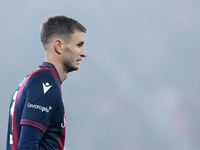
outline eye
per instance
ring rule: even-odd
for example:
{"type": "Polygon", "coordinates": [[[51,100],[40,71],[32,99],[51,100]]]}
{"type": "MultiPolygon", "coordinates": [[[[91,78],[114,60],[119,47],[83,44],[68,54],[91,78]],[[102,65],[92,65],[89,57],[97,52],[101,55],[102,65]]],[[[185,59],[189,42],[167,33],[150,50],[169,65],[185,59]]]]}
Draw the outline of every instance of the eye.
{"type": "Polygon", "coordinates": [[[78,47],[82,47],[84,43],[85,42],[81,42],[77,44],[78,47]]]}

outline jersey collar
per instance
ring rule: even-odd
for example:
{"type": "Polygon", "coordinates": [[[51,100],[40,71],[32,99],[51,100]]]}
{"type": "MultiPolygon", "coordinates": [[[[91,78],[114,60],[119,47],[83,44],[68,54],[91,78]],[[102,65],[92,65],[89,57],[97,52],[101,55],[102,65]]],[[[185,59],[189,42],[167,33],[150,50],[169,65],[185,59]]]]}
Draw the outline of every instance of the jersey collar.
{"type": "Polygon", "coordinates": [[[49,68],[56,79],[61,85],[62,83],[62,82],[59,75],[57,70],[53,64],[48,62],[44,62],[38,67],[43,68],[49,68]]]}

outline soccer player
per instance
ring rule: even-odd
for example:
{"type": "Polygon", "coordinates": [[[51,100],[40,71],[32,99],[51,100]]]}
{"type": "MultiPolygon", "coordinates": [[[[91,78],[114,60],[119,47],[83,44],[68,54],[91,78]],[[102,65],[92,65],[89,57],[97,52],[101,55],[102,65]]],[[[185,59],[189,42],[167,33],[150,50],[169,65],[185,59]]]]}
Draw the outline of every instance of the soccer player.
{"type": "Polygon", "coordinates": [[[85,41],[83,35],[87,31],[84,26],[74,19],[59,15],[55,15],[48,18],[41,26],[41,40],[45,53],[45,61],[40,65],[38,69],[27,76],[24,79],[19,85],[15,91],[12,97],[10,106],[7,139],[7,150],[53,150],[63,150],[64,146],[66,122],[64,107],[62,99],[61,84],[67,78],[67,74],[72,71],[78,70],[80,62],[82,58],[87,56],[83,47],[85,41]]]}

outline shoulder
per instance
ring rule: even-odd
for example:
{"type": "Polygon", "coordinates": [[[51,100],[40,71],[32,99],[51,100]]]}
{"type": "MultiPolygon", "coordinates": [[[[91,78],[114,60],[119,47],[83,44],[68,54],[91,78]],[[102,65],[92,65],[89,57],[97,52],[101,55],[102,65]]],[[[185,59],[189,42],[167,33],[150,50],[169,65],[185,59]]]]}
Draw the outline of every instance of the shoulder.
{"type": "Polygon", "coordinates": [[[26,91],[29,95],[30,96],[34,97],[38,95],[39,96],[57,97],[61,97],[61,92],[59,83],[56,80],[49,69],[40,69],[34,72],[29,75],[28,74],[28,79],[26,84],[25,85],[25,89],[26,91]]]}

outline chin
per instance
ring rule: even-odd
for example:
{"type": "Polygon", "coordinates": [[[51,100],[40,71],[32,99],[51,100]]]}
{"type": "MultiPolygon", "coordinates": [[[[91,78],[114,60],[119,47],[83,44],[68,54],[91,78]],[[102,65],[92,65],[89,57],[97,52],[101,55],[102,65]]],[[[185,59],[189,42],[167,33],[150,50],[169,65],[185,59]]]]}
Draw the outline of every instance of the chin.
{"type": "Polygon", "coordinates": [[[70,72],[75,71],[79,69],[79,67],[70,67],[72,68],[68,68],[68,72],[70,72]]]}

